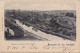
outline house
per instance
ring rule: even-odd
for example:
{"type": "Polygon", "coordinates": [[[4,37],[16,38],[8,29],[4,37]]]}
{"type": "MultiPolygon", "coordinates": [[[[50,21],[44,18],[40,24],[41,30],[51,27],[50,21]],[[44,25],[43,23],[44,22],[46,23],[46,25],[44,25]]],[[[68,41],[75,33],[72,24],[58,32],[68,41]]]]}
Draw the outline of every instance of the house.
{"type": "Polygon", "coordinates": [[[45,19],[45,23],[50,24],[50,20],[53,19],[49,17],[45,19]]]}
{"type": "Polygon", "coordinates": [[[16,37],[20,37],[24,36],[24,32],[22,28],[20,28],[17,24],[13,23],[12,22],[8,20],[5,24],[6,24],[5,29],[6,27],[5,32],[8,34],[4,36],[11,36],[16,37]]]}

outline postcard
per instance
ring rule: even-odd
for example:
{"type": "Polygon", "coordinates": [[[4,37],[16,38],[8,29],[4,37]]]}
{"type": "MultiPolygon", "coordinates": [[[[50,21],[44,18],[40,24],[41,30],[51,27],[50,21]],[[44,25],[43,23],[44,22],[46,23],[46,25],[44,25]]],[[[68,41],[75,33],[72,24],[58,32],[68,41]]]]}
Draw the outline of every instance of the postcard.
{"type": "Polygon", "coordinates": [[[0,3],[0,53],[80,53],[80,35],[79,37],[80,29],[80,6],[79,8],[80,4],[80,0],[3,0],[3,1],[1,0],[0,3]]]}

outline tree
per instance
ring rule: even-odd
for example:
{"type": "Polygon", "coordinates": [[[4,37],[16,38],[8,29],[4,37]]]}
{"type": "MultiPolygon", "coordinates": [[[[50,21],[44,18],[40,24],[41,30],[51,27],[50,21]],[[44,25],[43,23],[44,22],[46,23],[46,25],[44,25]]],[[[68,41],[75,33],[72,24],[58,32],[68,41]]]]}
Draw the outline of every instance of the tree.
{"type": "Polygon", "coordinates": [[[69,12],[68,13],[67,11],[66,16],[73,17],[74,17],[74,14],[69,12]]]}

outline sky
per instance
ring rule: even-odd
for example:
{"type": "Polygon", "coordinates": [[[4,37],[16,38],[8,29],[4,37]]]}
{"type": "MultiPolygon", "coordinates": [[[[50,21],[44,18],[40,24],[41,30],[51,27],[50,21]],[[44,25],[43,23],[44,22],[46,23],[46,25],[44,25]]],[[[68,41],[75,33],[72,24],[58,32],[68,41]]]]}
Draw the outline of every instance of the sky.
{"type": "Polygon", "coordinates": [[[76,4],[73,2],[60,2],[48,1],[50,0],[46,1],[48,0],[44,1],[40,0],[42,1],[37,0],[39,1],[35,0],[37,1],[33,0],[35,1],[31,1],[27,0],[29,1],[24,2],[26,1],[19,2],[21,1],[15,2],[10,1],[12,2],[6,2],[5,7],[5,9],[15,9],[28,10],[76,10],[76,4]]]}

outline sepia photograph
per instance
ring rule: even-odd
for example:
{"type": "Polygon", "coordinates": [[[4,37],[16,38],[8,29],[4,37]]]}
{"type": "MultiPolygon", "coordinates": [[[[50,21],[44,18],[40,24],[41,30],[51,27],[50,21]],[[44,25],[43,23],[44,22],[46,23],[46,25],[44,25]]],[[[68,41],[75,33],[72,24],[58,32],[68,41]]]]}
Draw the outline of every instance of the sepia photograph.
{"type": "Polygon", "coordinates": [[[80,1],[78,0],[2,0],[4,1],[0,1],[0,46],[1,50],[0,48],[0,53],[80,53],[80,42],[79,44],[80,40],[80,1]]]}
{"type": "MultiPolygon", "coordinates": [[[[53,41],[58,40],[56,41],[61,40],[66,40],[75,41],[76,39],[76,10],[71,8],[70,9],[66,9],[68,8],[66,7],[62,9],[61,7],[68,6],[70,7],[69,5],[65,3],[52,5],[52,6],[51,5],[49,6],[49,4],[47,5],[48,4],[40,5],[34,5],[36,4],[32,5],[28,5],[30,4],[26,5],[25,1],[24,3],[18,3],[12,2],[14,3],[7,3],[5,6],[4,12],[5,16],[4,14],[5,19],[4,17],[5,21],[5,32],[4,30],[5,34],[5,39],[8,40],[27,40],[36,41],[34,40],[43,41],[53,41]],[[55,7],[55,8],[48,9],[46,8],[48,7],[55,7]],[[57,5],[59,9],[57,9],[57,7],[54,6],[57,5]],[[39,7],[43,7],[39,9],[38,9],[39,7]],[[43,6],[46,5],[47,7],[43,6]],[[65,4],[66,5],[62,5],[64,4],[65,4]],[[46,9],[44,9],[45,7],[46,9]],[[35,8],[32,8],[33,7],[35,8]]],[[[75,5],[73,3],[71,4],[72,3],[68,3],[71,5],[73,4],[74,5],[73,7],[75,8],[75,5]]]]}

